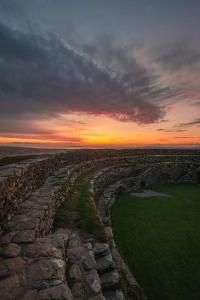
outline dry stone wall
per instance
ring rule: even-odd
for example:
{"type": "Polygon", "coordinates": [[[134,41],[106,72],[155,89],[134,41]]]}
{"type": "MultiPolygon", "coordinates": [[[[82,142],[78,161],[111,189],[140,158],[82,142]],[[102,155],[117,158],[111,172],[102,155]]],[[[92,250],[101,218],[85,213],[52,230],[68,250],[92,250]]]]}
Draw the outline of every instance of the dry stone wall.
{"type": "Polygon", "coordinates": [[[146,165],[143,159],[143,164],[138,164],[118,166],[111,167],[97,172],[91,182],[93,198],[96,204],[101,220],[105,227],[105,231],[112,244],[112,254],[116,261],[116,263],[127,285],[127,292],[135,299],[145,299],[144,294],[142,290],[134,277],[130,272],[119,252],[113,239],[112,226],[110,215],[110,211],[118,194],[119,194],[123,191],[136,191],[141,189],[141,182],[147,186],[149,185],[167,183],[171,182],[174,183],[186,182],[197,183],[197,177],[199,170],[199,164],[198,160],[178,159],[178,162],[174,159],[170,162],[165,158],[167,162],[158,162],[152,163],[152,157],[150,160],[146,159],[146,165]]]}
{"type": "Polygon", "coordinates": [[[0,285],[2,300],[53,300],[73,300],[94,300],[125,299],[123,294],[119,287],[119,271],[124,274],[130,298],[142,300],[143,296],[141,289],[123,261],[115,245],[112,234],[112,225],[110,221],[110,209],[115,200],[116,195],[123,190],[132,190],[140,188],[141,180],[147,185],[155,183],[174,182],[196,182],[199,174],[199,156],[181,155],[154,155],[138,156],[126,151],[122,153],[112,150],[97,151],[90,150],[86,151],[70,151],[66,153],[39,159],[26,161],[0,168],[0,213],[2,224],[2,232],[0,236],[0,285]],[[104,223],[107,236],[112,242],[112,249],[106,244],[98,244],[96,240],[90,241],[82,240],[76,232],[65,230],[52,235],[50,232],[56,209],[63,201],[67,201],[71,188],[78,177],[87,172],[96,173],[91,182],[91,198],[96,202],[99,213],[100,220],[104,223]],[[66,281],[66,262],[70,265],[68,277],[66,281]]]}
{"type": "Polygon", "coordinates": [[[109,166],[116,165],[129,164],[154,163],[166,160],[177,162],[182,160],[195,162],[198,158],[198,156],[185,156],[184,158],[179,156],[145,156],[147,157],[139,156],[133,156],[129,155],[121,156],[115,150],[112,157],[108,156],[109,151],[95,152],[97,151],[78,151],[52,156],[46,158],[34,159],[21,162],[2,167],[0,167],[0,222],[1,226],[12,217],[13,212],[17,211],[23,201],[29,197],[32,192],[42,185],[48,176],[59,168],[66,164],[74,164],[78,162],[78,165],[74,168],[73,173],[77,175],[77,176],[86,170],[93,170],[109,166]]]}
{"type": "Polygon", "coordinates": [[[29,197],[33,191],[43,184],[48,176],[62,165],[62,161],[56,157],[52,158],[45,158],[25,161],[17,164],[13,164],[6,166],[0,168],[0,220],[1,226],[8,220],[9,220],[14,212],[17,211],[23,201],[29,197]]]}

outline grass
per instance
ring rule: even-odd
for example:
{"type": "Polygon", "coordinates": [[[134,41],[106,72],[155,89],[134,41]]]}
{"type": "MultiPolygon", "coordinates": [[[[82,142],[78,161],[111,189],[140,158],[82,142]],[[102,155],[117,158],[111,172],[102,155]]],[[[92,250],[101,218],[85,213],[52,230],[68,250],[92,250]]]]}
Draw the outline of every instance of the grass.
{"type": "Polygon", "coordinates": [[[170,194],[172,197],[159,197],[141,198],[128,194],[121,195],[113,206],[112,213],[112,220],[115,240],[122,254],[130,269],[145,292],[148,300],[196,300],[200,299],[200,253],[200,187],[187,184],[169,184],[167,185],[153,186],[152,189],[161,192],[170,194]]]}
{"type": "Polygon", "coordinates": [[[92,198],[90,194],[90,181],[91,175],[87,174],[84,174],[76,181],[69,196],[57,210],[54,220],[53,227],[53,231],[59,228],[72,227],[76,227],[82,229],[90,234],[94,234],[98,238],[102,240],[106,240],[105,239],[104,229],[97,216],[96,208],[92,198]]]}

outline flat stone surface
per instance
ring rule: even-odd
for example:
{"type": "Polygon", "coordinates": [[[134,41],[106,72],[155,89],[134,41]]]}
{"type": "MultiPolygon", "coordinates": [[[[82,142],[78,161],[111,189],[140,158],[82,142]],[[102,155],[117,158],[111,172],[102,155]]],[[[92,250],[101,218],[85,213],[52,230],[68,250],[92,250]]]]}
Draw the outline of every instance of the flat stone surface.
{"type": "Polygon", "coordinates": [[[13,239],[13,242],[18,243],[30,243],[34,241],[35,239],[35,234],[34,230],[23,230],[25,231],[18,232],[13,239]]]}
{"type": "Polygon", "coordinates": [[[38,296],[38,300],[72,300],[72,295],[70,290],[67,285],[68,284],[62,284],[54,287],[50,287],[45,289],[41,291],[39,291],[38,296]]]}
{"type": "Polygon", "coordinates": [[[5,279],[0,280],[0,290],[1,300],[16,300],[24,291],[24,287],[23,289],[21,282],[21,278],[17,275],[15,274],[10,276],[3,278],[5,279]]]}
{"type": "Polygon", "coordinates": [[[21,246],[18,245],[13,243],[8,244],[3,250],[2,253],[3,256],[8,258],[11,257],[15,257],[19,255],[21,251],[21,246]]]}
{"type": "Polygon", "coordinates": [[[64,279],[64,262],[65,261],[56,259],[52,260],[48,259],[40,259],[40,260],[33,262],[29,267],[27,271],[27,276],[29,284],[30,287],[34,289],[41,289],[46,287],[50,284],[54,285],[56,283],[62,282],[64,279]]]}
{"type": "Polygon", "coordinates": [[[25,256],[34,258],[41,257],[51,257],[58,258],[62,259],[63,255],[61,250],[55,247],[55,245],[51,242],[47,240],[48,241],[40,241],[40,239],[38,240],[36,240],[35,243],[27,244],[29,245],[24,246],[24,252],[23,252],[25,256]]]}
{"type": "Polygon", "coordinates": [[[171,197],[171,195],[163,193],[156,192],[156,191],[149,190],[145,190],[142,192],[132,193],[132,195],[143,198],[154,197],[161,197],[159,196],[166,197],[171,197]]]}
{"type": "Polygon", "coordinates": [[[20,300],[38,300],[38,296],[37,298],[38,293],[37,290],[30,290],[26,292],[20,300]]]}
{"type": "Polygon", "coordinates": [[[16,233],[15,231],[11,231],[13,232],[6,233],[2,236],[0,238],[0,243],[2,246],[5,245],[9,244],[12,240],[16,234],[16,233]]]}
{"type": "Polygon", "coordinates": [[[0,260],[0,277],[3,277],[11,275],[15,273],[22,272],[23,272],[24,266],[24,262],[21,257],[18,257],[14,258],[9,258],[0,260]]]}

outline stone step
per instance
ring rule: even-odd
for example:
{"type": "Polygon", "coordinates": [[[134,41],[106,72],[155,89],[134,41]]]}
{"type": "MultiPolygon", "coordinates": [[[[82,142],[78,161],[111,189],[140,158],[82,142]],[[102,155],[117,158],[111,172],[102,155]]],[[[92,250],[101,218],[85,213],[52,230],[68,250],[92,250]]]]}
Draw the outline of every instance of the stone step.
{"type": "Polygon", "coordinates": [[[110,253],[102,257],[96,258],[96,262],[97,268],[98,273],[103,273],[113,270],[115,267],[115,262],[114,264],[112,256],[110,253]]]}
{"type": "Polygon", "coordinates": [[[110,253],[109,245],[106,243],[95,243],[93,250],[94,252],[95,258],[103,257],[104,256],[110,253]]]}
{"type": "Polygon", "coordinates": [[[125,300],[124,296],[121,290],[116,290],[112,291],[107,291],[103,293],[104,296],[106,300],[125,300]]]}
{"type": "Polygon", "coordinates": [[[103,291],[108,290],[116,290],[118,288],[119,284],[119,275],[116,269],[102,274],[101,273],[99,277],[100,277],[101,286],[103,291]]]}

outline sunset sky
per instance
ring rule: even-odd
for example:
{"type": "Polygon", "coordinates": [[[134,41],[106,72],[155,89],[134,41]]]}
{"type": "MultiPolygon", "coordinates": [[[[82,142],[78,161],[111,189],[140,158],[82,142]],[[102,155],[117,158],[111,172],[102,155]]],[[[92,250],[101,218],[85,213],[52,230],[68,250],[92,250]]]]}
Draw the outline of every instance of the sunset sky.
{"type": "Polygon", "coordinates": [[[180,146],[200,146],[200,0],[55,0],[0,0],[0,145],[55,148],[84,147],[105,147],[180,146]]]}

